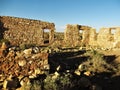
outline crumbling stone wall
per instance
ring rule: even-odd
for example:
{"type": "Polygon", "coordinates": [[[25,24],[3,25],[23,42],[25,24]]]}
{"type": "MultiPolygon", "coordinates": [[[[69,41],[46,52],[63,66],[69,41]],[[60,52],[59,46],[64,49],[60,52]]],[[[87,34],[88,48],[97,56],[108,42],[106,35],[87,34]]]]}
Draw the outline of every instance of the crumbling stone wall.
{"type": "Polygon", "coordinates": [[[73,47],[76,46],[92,46],[104,48],[120,48],[120,27],[115,27],[105,28],[101,28],[99,32],[100,33],[96,33],[96,29],[86,26],[78,25],[69,25],[69,23],[66,27],[64,35],[64,40],[66,45],[73,46],[73,47]],[[115,31],[114,33],[111,31],[115,31]],[[81,30],[82,32],[82,33],[80,32],[81,30]]]}
{"type": "Polygon", "coordinates": [[[64,35],[64,40],[66,45],[71,46],[76,46],[78,43],[80,38],[79,35],[79,30],[78,25],[69,25],[69,23],[66,27],[64,35]]]}
{"type": "Polygon", "coordinates": [[[78,25],[69,25],[69,23],[66,27],[64,35],[64,40],[67,45],[72,46],[76,46],[81,44],[86,45],[88,44],[89,40],[89,36],[91,27],[78,25]],[[80,31],[81,29],[82,33],[80,31]]]}
{"type": "Polygon", "coordinates": [[[90,30],[89,41],[89,45],[92,46],[97,46],[97,36],[96,29],[91,28],[90,30]]]}
{"type": "Polygon", "coordinates": [[[55,27],[54,23],[45,22],[37,20],[27,19],[23,18],[19,18],[6,16],[0,16],[0,33],[1,37],[0,38],[8,39],[11,43],[12,45],[27,44],[32,44],[43,45],[44,43],[44,29],[48,29],[50,30],[49,35],[49,43],[51,43],[54,39],[54,33],[55,27]]]}
{"type": "Polygon", "coordinates": [[[97,42],[100,47],[108,48],[111,48],[120,47],[120,27],[112,27],[110,28],[101,28],[98,34],[98,35],[97,39],[98,37],[97,42]],[[113,28],[115,31],[115,33],[112,33],[113,28]]]}

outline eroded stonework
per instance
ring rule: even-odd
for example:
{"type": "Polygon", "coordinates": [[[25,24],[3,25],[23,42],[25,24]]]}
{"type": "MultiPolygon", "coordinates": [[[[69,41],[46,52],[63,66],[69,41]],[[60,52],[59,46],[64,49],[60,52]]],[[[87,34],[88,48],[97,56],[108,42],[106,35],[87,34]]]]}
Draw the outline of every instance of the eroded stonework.
{"type": "Polygon", "coordinates": [[[67,45],[72,46],[77,46],[81,44],[83,45],[87,45],[89,41],[89,39],[90,31],[91,27],[79,25],[69,25],[69,23],[66,27],[64,35],[64,39],[67,45]]]}
{"type": "Polygon", "coordinates": [[[54,23],[45,22],[38,20],[34,20],[30,19],[20,18],[5,16],[0,16],[0,38],[3,38],[9,40],[12,45],[28,44],[32,44],[43,45],[44,43],[44,30],[47,29],[49,30],[49,42],[50,44],[53,40],[54,42],[54,33],[55,27],[54,23]]]}
{"type": "Polygon", "coordinates": [[[120,27],[113,27],[109,28],[101,28],[98,34],[97,41],[97,42],[100,47],[109,48],[119,48],[120,46],[120,27]]]}
{"type": "Polygon", "coordinates": [[[84,47],[88,46],[104,48],[120,48],[120,27],[115,27],[105,28],[101,28],[99,32],[100,33],[96,33],[96,29],[93,28],[88,26],[76,25],[69,25],[69,23],[66,27],[64,35],[64,40],[66,44],[66,45],[74,47],[75,46],[86,46],[84,47]],[[82,30],[82,34],[81,32],[82,30]]]}
{"type": "Polygon", "coordinates": [[[56,38],[54,41],[55,27],[54,23],[44,22],[39,20],[35,20],[29,19],[20,18],[5,16],[0,16],[0,39],[6,39],[10,41],[11,45],[29,44],[41,45],[45,45],[47,41],[48,45],[52,43],[57,44],[53,46],[70,46],[68,47],[82,46],[86,47],[88,46],[104,48],[120,48],[120,27],[119,27],[101,28],[99,32],[97,33],[96,34],[96,29],[92,28],[92,27],[80,25],[76,24],[77,25],[72,25],[68,24],[66,27],[64,34],[64,40],[59,38],[58,36],[56,41],[56,38]],[[44,32],[47,30],[49,30],[49,32],[44,32]],[[46,34],[44,33],[47,33],[47,40],[46,38],[46,34]],[[58,43],[59,40],[60,43],[58,43]],[[56,42],[54,42],[55,40],[56,42]]]}

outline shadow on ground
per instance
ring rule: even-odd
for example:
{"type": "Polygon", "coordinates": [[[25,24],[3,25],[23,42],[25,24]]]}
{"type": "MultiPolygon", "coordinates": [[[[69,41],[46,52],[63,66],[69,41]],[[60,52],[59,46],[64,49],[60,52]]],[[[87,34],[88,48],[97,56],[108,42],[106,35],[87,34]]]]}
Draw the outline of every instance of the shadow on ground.
{"type": "MultiPolygon", "coordinates": [[[[52,54],[49,56],[50,72],[51,73],[55,72],[57,67],[60,65],[62,68],[61,72],[63,72],[67,70],[74,70],[78,68],[78,64],[79,65],[83,62],[87,60],[89,57],[90,56],[86,56],[82,55],[87,51],[82,50],[81,51],[73,52],[68,52],[58,53],[52,54]]],[[[75,76],[74,79],[75,81],[75,79],[78,80],[82,77],[86,77],[89,81],[90,79],[91,84],[94,85],[98,85],[98,86],[102,88],[100,89],[94,89],[90,87],[84,88],[83,86],[82,88],[76,85],[77,86],[69,90],[74,90],[72,89],[77,90],[120,90],[120,75],[116,76],[113,77],[113,74],[114,76],[115,72],[103,72],[101,73],[95,73],[95,75],[93,76],[84,76],[86,75],[79,76],[75,76]]],[[[114,55],[107,55],[109,56],[104,56],[104,58],[106,61],[107,62],[111,64],[116,58],[116,56],[114,55]]]]}

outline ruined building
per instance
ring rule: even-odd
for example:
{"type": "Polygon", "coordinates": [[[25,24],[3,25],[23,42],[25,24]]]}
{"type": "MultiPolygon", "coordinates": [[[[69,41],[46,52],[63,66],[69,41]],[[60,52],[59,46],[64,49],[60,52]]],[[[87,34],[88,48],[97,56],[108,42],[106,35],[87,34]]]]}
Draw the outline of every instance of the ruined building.
{"type": "Polygon", "coordinates": [[[69,25],[69,23],[66,27],[64,35],[64,40],[67,45],[75,47],[73,46],[93,46],[103,48],[120,48],[120,27],[103,28],[100,29],[99,33],[96,33],[96,29],[93,28],[88,26],[76,25],[69,25]]]}
{"type": "MultiPolygon", "coordinates": [[[[54,23],[45,22],[38,20],[34,20],[30,19],[20,18],[5,16],[0,16],[0,39],[3,38],[9,40],[12,45],[28,44],[45,45],[46,45],[47,42],[47,46],[48,45],[52,43],[59,45],[59,43],[54,43],[55,26],[54,23]]],[[[86,46],[84,47],[90,46],[104,48],[120,48],[120,27],[119,27],[101,28],[99,32],[97,33],[96,34],[96,29],[93,28],[88,26],[78,25],[72,25],[68,24],[66,27],[64,34],[64,39],[63,41],[61,40],[63,42],[63,46],[69,46],[73,47],[78,46],[86,46]]],[[[58,36],[57,39],[59,39],[58,36]]]]}
{"type": "Polygon", "coordinates": [[[90,37],[90,31],[92,28],[88,26],[74,25],[69,25],[69,23],[66,27],[64,35],[64,39],[66,43],[67,44],[71,46],[76,46],[81,44],[86,45],[89,43],[89,38],[90,40],[89,35],[90,37]]]}
{"type": "Polygon", "coordinates": [[[98,34],[97,39],[97,43],[100,47],[109,48],[120,48],[120,27],[112,27],[110,28],[101,28],[98,34]]]}
{"type": "Polygon", "coordinates": [[[9,40],[12,45],[27,44],[31,44],[44,45],[46,41],[49,43],[53,42],[54,40],[54,33],[55,27],[54,23],[45,22],[38,20],[34,20],[30,19],[20,18],[5,16],[0,16],[0,38],[3,38],[9,40]],[[49,33],[49,40],[46,40],[45,35],[45,33],[46,29],[49,33]]]}

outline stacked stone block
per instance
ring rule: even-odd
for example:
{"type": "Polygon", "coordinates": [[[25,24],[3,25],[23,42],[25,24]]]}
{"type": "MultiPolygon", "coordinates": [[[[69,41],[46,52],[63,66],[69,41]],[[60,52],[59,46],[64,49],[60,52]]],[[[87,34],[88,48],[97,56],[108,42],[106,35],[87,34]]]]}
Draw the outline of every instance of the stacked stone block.
{"type": "Polygon", "coordinates": [[[27,44],[32,44],[43,45],[44,43],[44,36],[43,38],[44,29],[48,29],[50,30],[49,37],[49,42],[53,42],[51,41],[54,40],[54,33],[55,27],[54,23],[44,22],[39,20],[35,20],[22,18],[13,17],[5,16],[1,16],[0,19],[0,24],[1,22],[0,28],[0,32],[2,36],[1,38],[8,39],[10,41],[12,45],[27,44]]]}

